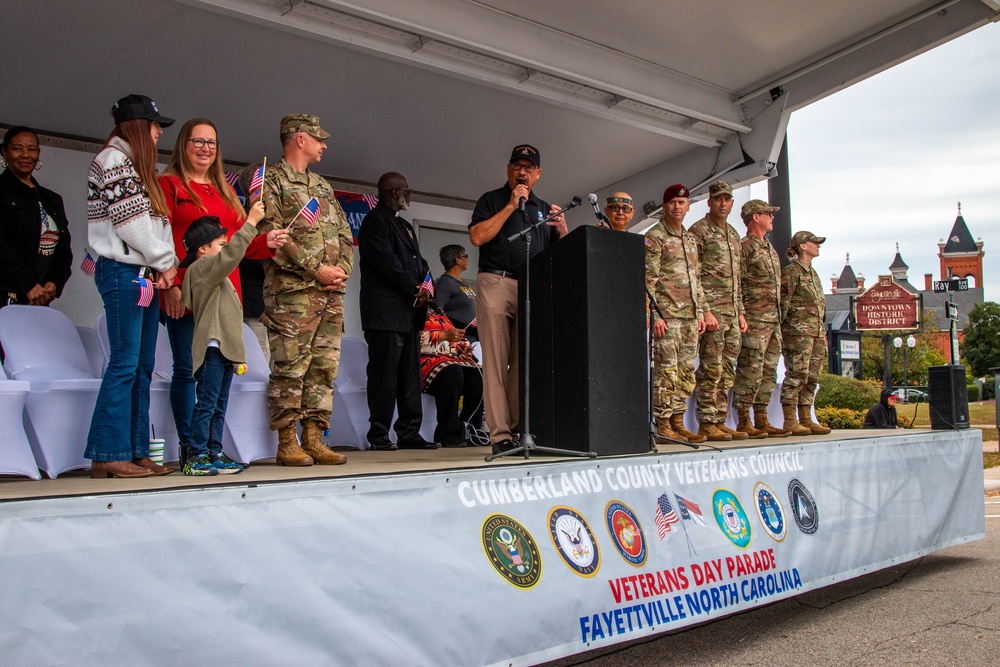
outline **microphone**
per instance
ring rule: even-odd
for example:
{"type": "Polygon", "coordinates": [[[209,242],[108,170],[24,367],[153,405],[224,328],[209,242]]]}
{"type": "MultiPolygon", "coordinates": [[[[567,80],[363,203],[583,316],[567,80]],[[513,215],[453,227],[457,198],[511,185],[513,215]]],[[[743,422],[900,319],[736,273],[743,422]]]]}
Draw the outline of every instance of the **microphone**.
{"type": "MultiPolygon", "coordinates": [[[[526,197],[519,197],[519,210],[523,215],[526,211],[526,197]]],[[[519,177],[517,181],[517,185],[526,185],[527,183],[525,177],[519,177]]]]}
{"type": "Polygon", "coordinates": [[[602,226],[606,225],[610,228],[610,222],[600,209],[598,205],[598,199],[595,193],[590,193],[587,197],[588,201],[592,206],[596,216],[602,226]]]}

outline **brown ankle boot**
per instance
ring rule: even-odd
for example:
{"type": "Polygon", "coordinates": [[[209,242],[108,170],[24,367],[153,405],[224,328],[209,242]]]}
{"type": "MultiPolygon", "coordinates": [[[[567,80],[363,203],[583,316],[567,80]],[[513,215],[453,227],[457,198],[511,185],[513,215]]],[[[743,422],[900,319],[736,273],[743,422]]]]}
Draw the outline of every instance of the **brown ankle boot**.
{"type": "Polygon", "coordinates": [[[732,441],[732,436],[719,429],[715,423],[705,422],[699,425],[698,434],[707,438],[708,441],[718,442],[723,441],[732,441]]]}
{"type": "Polygon", "coordinates": [[[316,464],[325,465],[334,465],[346,463],[347,457],[330,449],[323,444],[321,438],[321,430],[318,423],[314,421],[307,421],[303,423],[302,440],[302,450],[311,457],[316,464]]]}
{"type": "Polygon", "coordinates": [[[706,441],[707,437],[703,435],[693,433],[687,429],[684,424],[684,412],[675,414],[670,417],[670,425],[673,431],[679,435],[685,440],[692,444],[698,444],[706,441]]]}
{"type": "Polygon", "coordinates": [[[735,430],[744,434],[751,438],[757,439],[768,438],[768,432],[754,428],[750,415],[750,408],[738,410],[739,421],[735,430]]]}
{"type": "Polygon", "coordinates": [[[715,425],[719,430],[731,436],[732,441],[744,440],[748,439],[749,435],[738,430],[731,429],[724,422],[717,422],[715,425]]]}
{"type": "Polygon", "coordinates": [[[295,423],[293,423],[279,430],[279,441],[276,459],[276,465],[298,467],[309,466],[313,465],[313,459],[299,446],[296,435],[295,423]]]}
{"type": "Polygon", "coordinates": [[[656,429],[656,433],[654,436],[654,444],[674,444],[670,441],[677,441],[686,442],[686,440],[673,430],[668,421],[657,422],[656,429]]]}
{"type": "Polygon", "coordinates": [[[774,426],[769,423],[767,411],[767,406],[755,406],[753,411],[755,419],[755,424],[757,429],[766,433],[768,437],[777,437],[784,438],[792,435],[790,431],[785,431],[774,426]]]}
{"type": "Polygon", "coordinates": [[[784,420],[783,429],[790,432],[794,436],[812,435],[812,431],[808,428],[801,425],[798,420],[796,414],[796,406],[792,405],[782,405],[784,420]]]}
{"type": "Polygon", "coordinates": [[[798,410],[799,424],[805,428],[809,429],[812,435],[825,435],[831,432],[830,428],[817,423],[811,420],[811,406],[807,405],[799,405],[798,410]]]}

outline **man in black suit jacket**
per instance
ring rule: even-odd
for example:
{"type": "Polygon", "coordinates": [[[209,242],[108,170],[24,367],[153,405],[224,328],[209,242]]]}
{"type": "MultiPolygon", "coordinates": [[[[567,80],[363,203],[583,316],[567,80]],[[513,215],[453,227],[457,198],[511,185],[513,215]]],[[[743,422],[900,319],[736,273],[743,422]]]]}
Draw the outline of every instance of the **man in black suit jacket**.
{"type": "Polygon", "coordinates": [[[420,362],[419,333],[424,325],[430,292],[421,285],[430,268],[421,255],[416,235],[410,223],[397,214],[409,206],[411,192],[405,178],[400,173],[390,172],[381,176],[378,182],[379,203],[364,217],[358,236],[360,259],[360,307],[363,329],[369,352],[367,397],[370,413],[370,427],[367,438],[372,449],[389,450],[398,448],[388,439],[394,406],[398,406],[398,417],[394,426],[399,447],[411,449],[435,449],[441,444],[426,442],[419,434],[422,418],[420,387],[420,362]]]}

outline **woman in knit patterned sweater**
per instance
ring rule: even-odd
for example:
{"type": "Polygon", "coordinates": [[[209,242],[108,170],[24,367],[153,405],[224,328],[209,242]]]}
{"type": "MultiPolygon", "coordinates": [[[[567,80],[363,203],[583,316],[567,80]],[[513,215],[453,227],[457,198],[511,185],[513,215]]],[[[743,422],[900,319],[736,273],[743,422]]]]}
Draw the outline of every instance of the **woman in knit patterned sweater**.
{"type": "Polygon", "coordinates": [[[166,202],[156,177],[156,143],[164,128],[175,122],[159,114],[154,102],[146,96],[130,95],[118,101],[111,110],[116,124],[102,151],[94,159],[88,175],[88,242],[97,254],[95,281],[104,303],[110,347],[110,359],[99,392],[88,436],[85,457],[92,460],[92,477],[143,477],[170,473],[169,469],[152,462],[149,457],[149,390],[154,363],[160,304],[152,295],[152,287],[163,288],[172,285],[176,274],[176,261],[166,202]]]}

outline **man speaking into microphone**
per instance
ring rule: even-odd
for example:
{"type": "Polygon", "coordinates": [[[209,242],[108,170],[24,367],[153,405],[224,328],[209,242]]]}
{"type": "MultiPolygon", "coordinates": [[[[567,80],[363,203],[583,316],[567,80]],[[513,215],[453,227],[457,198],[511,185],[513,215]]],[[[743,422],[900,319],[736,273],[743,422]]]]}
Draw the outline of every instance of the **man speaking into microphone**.
{"type": "MultiPolygon", "coordinates": [[[[519,424],[518,311],[518,269],[525,261],[525,240],[521,238],[509,242],[509,237],[561,210],[536,196],[533,189],[541,174],[539,150],[532,146],[523,143],[513,149],[506,169],[507,181],[503,187],[485,193],[478,200],[469,225],[470,240],[479,250],[479,274],[477,280],[477,321],[482,350],[485,412],[494,454],[513,448],[519,424]]],[[[568,233],[564,215],[559,215],[530,232],[532,257],[568,233]]]]}

